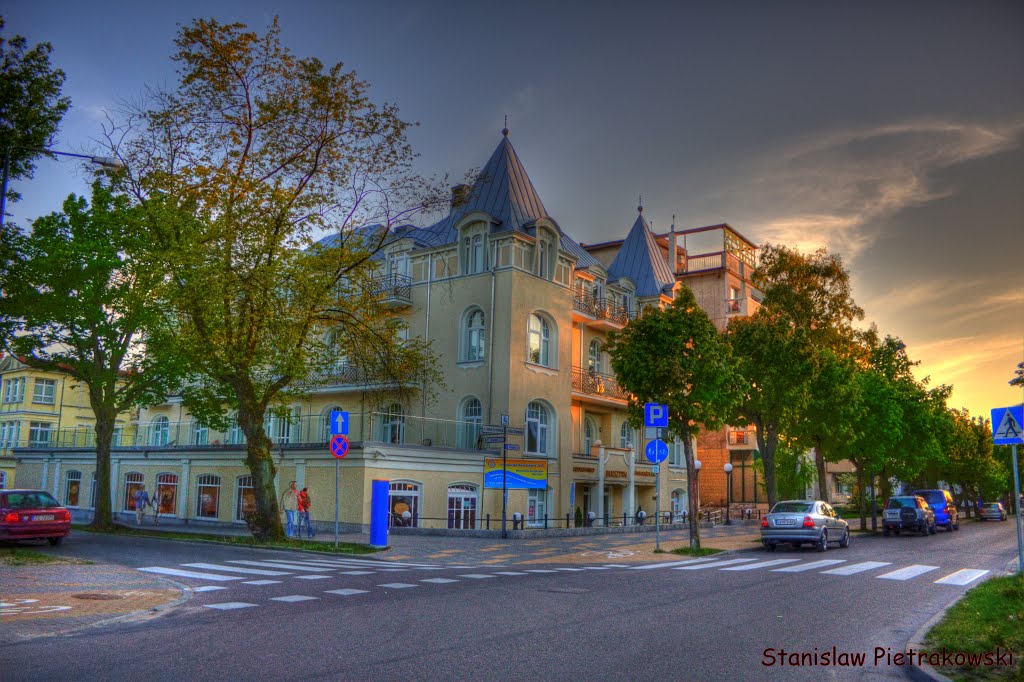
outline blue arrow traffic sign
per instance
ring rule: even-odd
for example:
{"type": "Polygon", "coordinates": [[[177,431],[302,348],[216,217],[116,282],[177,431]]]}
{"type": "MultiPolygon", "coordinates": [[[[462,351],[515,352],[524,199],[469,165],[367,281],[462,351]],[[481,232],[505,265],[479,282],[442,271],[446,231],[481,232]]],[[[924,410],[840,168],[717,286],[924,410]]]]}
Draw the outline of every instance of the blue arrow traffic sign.
{"type": "Polygon", "coordinates": [[[330,414],[331,435],[347,435],[349,432],[349,412],[334,410],[330,414]]]}
{"type": "Polygon", "coordinates": [[[993,431],[993,441],[994,445],[1024,444],[1024,405],[1011,406],[991,409],[991,423],[993,431]]]}
{"type": "Polygon", "coordinates": [[[646,403],[644,406],[644,423],[646,428],[664,428],[668,427],[668,419],[669,415],[667,405],[654,403],[646,403]]]}
{"type": "Polygon", "coordinates": [[[346,436],[342,435],[335,435],[331,438],[330,445],[330,451],[333,456],[339,459],[343,458],[349,453],[349,442],[346,436]]]}
{"type": "Polygon", "coordinates": [[[665,460],[668,456],[668,445],[663,441],[659,439],[656,439],[649,442],[645,448],[645,454],[649,461],[655,464],[658,464],[665,460]]]}

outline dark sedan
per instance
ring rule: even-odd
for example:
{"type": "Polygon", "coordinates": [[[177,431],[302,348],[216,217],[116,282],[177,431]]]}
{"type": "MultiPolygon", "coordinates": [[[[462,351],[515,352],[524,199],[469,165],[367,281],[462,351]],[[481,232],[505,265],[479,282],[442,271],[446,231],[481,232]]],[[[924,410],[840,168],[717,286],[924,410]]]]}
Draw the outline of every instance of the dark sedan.
{"type": "Polygon", "coordinates": [[[71,513],[61,505],[47,491],[28,489],[12,489],[0,491],[0,541],[39,539],[47,539],[51,545],[57,545],[70,533],[71,513]]]}

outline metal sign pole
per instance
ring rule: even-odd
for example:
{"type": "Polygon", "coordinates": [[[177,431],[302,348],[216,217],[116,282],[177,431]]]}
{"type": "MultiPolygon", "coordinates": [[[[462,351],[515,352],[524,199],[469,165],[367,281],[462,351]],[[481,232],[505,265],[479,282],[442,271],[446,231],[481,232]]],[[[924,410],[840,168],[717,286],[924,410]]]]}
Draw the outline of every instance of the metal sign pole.
{"type": "Polygon", "coordinates": [[[503,494],[502,503],[501,536],[503,540],[508,538],[507,529],[507,449],[505,446],[507,442],[507,427],[503,426],[502,429],[503,436],[502,445],[502,459],[503,463],[502,482],[503,480],[502,491],[503,494]]]}
{"type": "Polygon", "coordinates": [[[660,543],[660,464],[657,465],[656,480],[656,491],[655,495],[656,499],[655,507],[656,525],[656,552],[661,552],[660,543]]]}
{"type": "Polygon", "coordinates": [[[339,547],[339,499],[340,477],[340,460],[335,457],[336,466],[335,515],[335,547],[339,547]]]}
{"type": "Polygon", "coordinates": [[[1012,447],[1012,461],[1013,467],[1015,504],[1016,512],[1018,564],[1018,571],[1024,575],[1024,530],[1022,530],[1021,491],[1018,467],[1017,446],[1015,443],[1012,447]]]}

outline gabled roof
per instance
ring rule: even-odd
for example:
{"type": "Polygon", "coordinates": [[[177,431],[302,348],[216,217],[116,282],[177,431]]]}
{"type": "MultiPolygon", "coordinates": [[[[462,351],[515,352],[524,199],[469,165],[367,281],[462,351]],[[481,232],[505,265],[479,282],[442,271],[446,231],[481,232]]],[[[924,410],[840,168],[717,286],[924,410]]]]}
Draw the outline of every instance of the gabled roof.
{"type": "Polygon", "coordinates": [[[652,233],[641,212],[623,243],[618,253],[608,269],[611,276],[618,278],[627,277],[636,283],[636,297],[656,296],[675,285],[676,280],[671,270],[663,257],[652,233]]]}

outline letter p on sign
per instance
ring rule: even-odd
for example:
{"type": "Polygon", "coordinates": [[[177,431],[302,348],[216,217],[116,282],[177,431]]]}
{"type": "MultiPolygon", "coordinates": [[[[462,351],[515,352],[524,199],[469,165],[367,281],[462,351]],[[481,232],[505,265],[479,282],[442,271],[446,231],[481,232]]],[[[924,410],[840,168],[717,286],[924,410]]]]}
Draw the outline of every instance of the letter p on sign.
{"type": "Polygon", "coordinates": [[[667,428],[669,415],[667,405],[654,403],[646,403],[644,407],[645,423],[645,427],[650,428],[667,428]]]}

